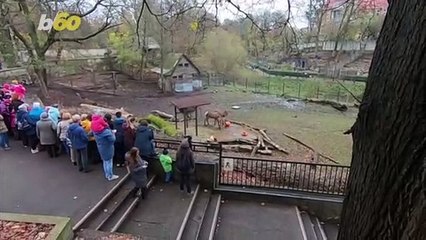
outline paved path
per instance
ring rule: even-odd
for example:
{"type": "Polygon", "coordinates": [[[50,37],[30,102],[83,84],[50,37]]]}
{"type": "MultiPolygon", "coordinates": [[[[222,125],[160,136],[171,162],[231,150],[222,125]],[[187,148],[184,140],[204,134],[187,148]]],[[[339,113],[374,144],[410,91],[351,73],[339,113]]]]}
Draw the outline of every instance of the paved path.
{"type": "MultiPolygon", "coordinates": [[[[192,198],[192,195],[188,195],[180,192],[178,184],[165,184],[160,182],[154,185],[149,192],[146,199],[141,201],[138,207],[133,212],[123,226],[119,230],[119,232],[131,233],[144,239],[175,240],[192,198]]],[[[193,188],[195,189],[195,185],[193,184],[193,188]]]]}
{"type": "MultiPolygon", "coordinates": [[[[118,181],[109,182],[103,177],[102,164],[92,166],[93,171],[88,173],[82,173],[77,170],[77,167],[72,165],[70,161],[65,155],[54,159],[48,158],[46,152],[41,152],[37,154],[31,154],[30,149],[22,147],[20,143],[12,141],[12,150],[7,152],[0,150],[0,212],[8,212],[64,216],[70,216],[74,223],[77,221],[109,191],[118,181]]],[[[124,176],[125,169],[115,169],[117,175],[124,176]]]]}
{"type": "Polygon", "coordinates": [[[220,240],[257,240],[261,239],[268,240],[303,240],[302,233],[296,213],[295,207],[281,204],[266,203],[263,207],[260,202],[252,201],[225,200],[225,202],[221,204],[219,215],[219,226],[216,234],[215,235],[215,239],[220,240]]]}

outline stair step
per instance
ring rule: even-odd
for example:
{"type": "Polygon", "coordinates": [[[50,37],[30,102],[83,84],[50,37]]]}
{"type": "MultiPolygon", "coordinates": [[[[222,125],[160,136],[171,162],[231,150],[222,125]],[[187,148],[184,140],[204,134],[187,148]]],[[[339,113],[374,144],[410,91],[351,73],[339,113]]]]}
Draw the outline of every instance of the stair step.
{"type": "Polygon", "coordinates": [[[193,205],[188,219],[185,225],[185,227],[181,238],[182,240],[191,239],[197,239],[205,216],[208,205],[210,200],[211,192],[209,191],[205,191],[200,189],[195,197],[195,201],[193,205]]]}
{"type": "Polygon", "coordinates": [[[310,215],[311,221],[313,225],[314,229],[316,235],[318,240],[327,240],[327,236],[326,236],[321,224],[318,218],[315,216],[310,215]]]}
{"type": "Polygon", "coordinates": [[[219,194],[215,194],[211,195],[210,200],[207,207],[206,213],[204,217],[203,224],[202,222],[200,233],[197,240],[212,240],[215,232],[216,231],[217,219],[217,215],[220,207],[221,195],[219,194]]]}
{"type": "Polygon", "coordinates": [[[310,215],[306,212],[302,211],[300,213],[304,227],[307,239],[308,240],[321,240],[319,239],[318,239],[316,233],[315,234],[314,224],[312,223],[310,215]]]}
{"type": "Polygon", "coordinates": [[[328,240],[337,240],[338,232],[339,227],[338,226],[337,224],[327,223],[326,222],[323,226],[323,228],[328,240]]]}

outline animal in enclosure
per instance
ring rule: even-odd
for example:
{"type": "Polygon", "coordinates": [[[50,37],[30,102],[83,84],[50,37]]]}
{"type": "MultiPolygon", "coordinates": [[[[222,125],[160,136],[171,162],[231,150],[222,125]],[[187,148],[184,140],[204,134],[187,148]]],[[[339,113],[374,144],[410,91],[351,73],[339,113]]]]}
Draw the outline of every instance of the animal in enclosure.
{"type": "Polygon", "coordinates": [[[220,130],[223,125],[224,127],[225,122],[225,118],[228,114],[229,113],[225,110],[224,112],[216,111],[206,111],[205,114],[204,125],[209,125],[209,119],[214,119],[214,127],[216,124],[217,123],[220,130]]]}

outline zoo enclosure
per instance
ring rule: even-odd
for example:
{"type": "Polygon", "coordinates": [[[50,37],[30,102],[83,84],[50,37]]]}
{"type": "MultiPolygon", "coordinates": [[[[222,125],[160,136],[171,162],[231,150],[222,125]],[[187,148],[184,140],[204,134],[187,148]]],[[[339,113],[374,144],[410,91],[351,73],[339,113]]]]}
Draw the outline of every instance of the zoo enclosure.
{"type": "MultiPolygon", "coordinates": [[[[290,190],[303,192],[316,193],[335,196],[345,196],[347,183],[350,170],[350,166],[342,166],[338,165],[285,161],[278,159],[268,159],[227,155],[223,155],[222,145],[214,143],[192,142],[192,148],[193,152],[212,153],[219,154],[219,158],[218,185],[242,186],[244,187],[265,188],[279,190],[290,190]]],[[[155,148],[166,148],[175,150],[179,149],[180,141],[169,139],[155,139],[155,148]]]]}

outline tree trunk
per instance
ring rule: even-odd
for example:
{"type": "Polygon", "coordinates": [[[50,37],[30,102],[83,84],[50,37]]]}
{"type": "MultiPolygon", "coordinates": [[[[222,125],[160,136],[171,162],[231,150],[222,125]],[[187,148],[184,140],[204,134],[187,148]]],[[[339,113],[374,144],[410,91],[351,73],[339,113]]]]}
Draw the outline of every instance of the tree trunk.
{"type": "Polygon", "coordinates": [[[338,240],[357,239],[393,239],[397,240],[412,239],[426,239],[425,213],[426,203],[425,187],[426,177],[425,167],[426,151],[426,72],[425,64],[426,60],[426,2],[422,0],[399,1],[392,0],[374,53],[368,81],[358,117],[353,129],[353,146],[352,165],[349,179],[347,195],[344,203],[338,240]]]}
{"type": "Polygon", "coordinates": [[[35,68],[34,70],[37,76],[40,88],[44,97],[48,97],[49,96],[48,92],[47,81],[47,70],[45,67],[41,67],[39,68],[35,68]]]}

